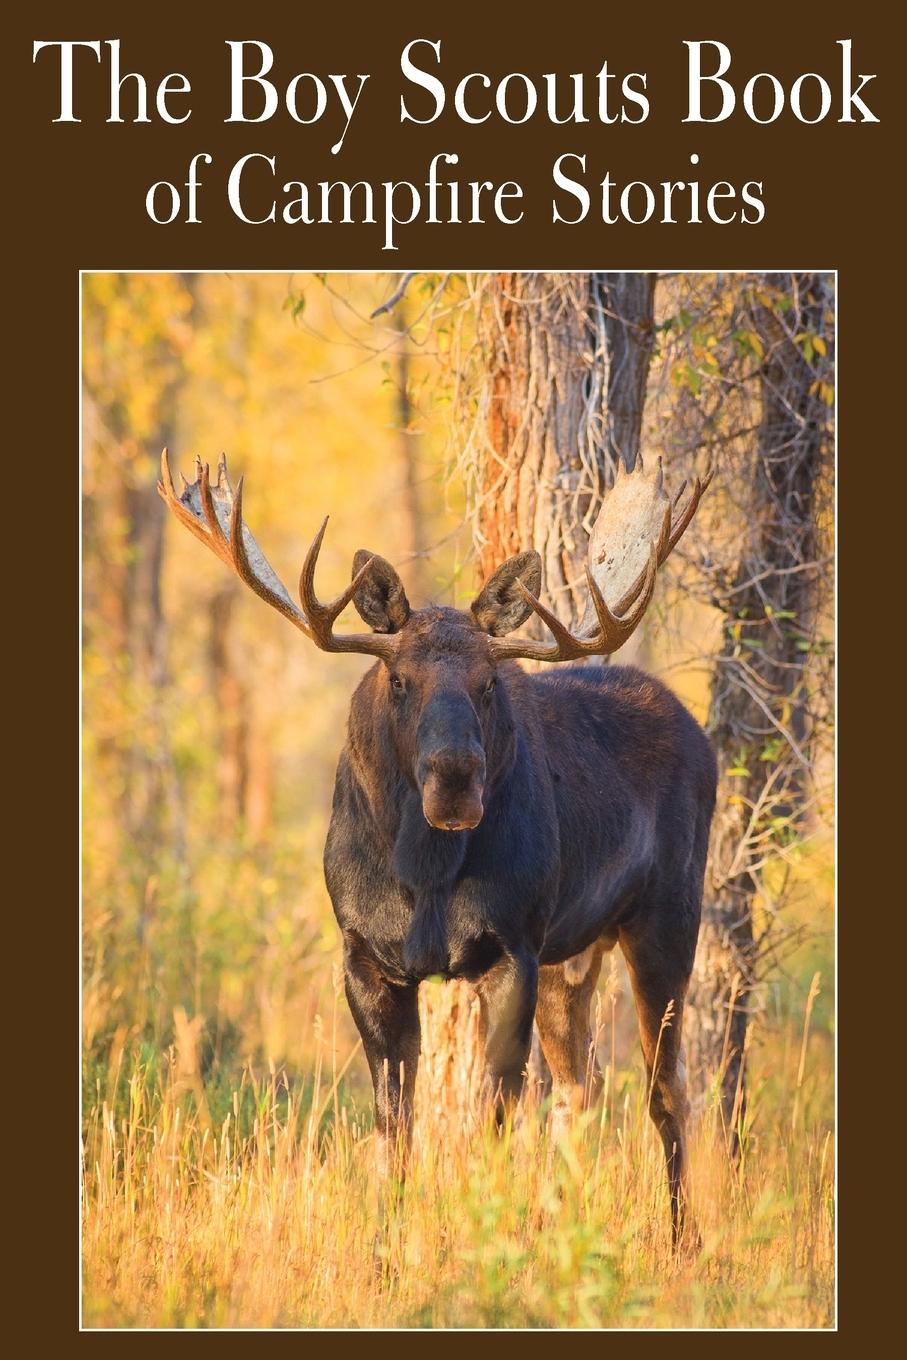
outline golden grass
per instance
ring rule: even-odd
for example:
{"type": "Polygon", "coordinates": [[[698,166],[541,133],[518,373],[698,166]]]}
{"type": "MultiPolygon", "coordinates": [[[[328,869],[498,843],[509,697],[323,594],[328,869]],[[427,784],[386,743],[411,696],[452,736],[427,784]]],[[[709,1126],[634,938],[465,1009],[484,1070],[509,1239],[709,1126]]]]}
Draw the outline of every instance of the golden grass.
{"type": "Polygon", "coordinates": [[[709,1100],[696,1121],[692,1152],[694,1203],[705,1246],[697,1260],[679,1263],[671,1257],[662,1151],[646,1112],[646,1094],[636,1066],[607,1066],[604,1103],[556,1143],[550,1142],[538,1111],[527,1110],[504,1136],[450,1121],[423,1095],[403,1208],[377,1245],[382,1268],[375,1267],[376,1218],[370,1115],[356,1048],[338,1052],[336,1030],[315,1033],[316,1067],[306,1082],[244,1068],[224,1116],[199,1074],[185,1015],[176,1023],[177,1042],[156,1074],[125,1052],[122,1035],[115,1039],[105,1091],[99,1078],[86,1104],[83,1177],[84,1323],[86,1327],[830,1327],[834,1314],[833,1177],[831,1048],[828,1033],[810,1034],[809,1011],[790,1014],[767,1045],[753,1044],[753,1086],[744,1159],[736,1168],[724,1156],[716,1105],[709,1100]]]}

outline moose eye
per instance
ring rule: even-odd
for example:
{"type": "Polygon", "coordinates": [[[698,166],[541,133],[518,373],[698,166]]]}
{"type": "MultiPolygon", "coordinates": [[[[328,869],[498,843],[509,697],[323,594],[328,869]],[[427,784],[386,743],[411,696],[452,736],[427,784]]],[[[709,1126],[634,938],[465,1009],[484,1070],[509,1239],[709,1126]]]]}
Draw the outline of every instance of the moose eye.
{"type": "Polygon", "coordinates": [[[393,690],[399,693],[403,691],[405,687],[404,682],[398,675],[392,674],[390,677],[391,686],[393,690]]]}

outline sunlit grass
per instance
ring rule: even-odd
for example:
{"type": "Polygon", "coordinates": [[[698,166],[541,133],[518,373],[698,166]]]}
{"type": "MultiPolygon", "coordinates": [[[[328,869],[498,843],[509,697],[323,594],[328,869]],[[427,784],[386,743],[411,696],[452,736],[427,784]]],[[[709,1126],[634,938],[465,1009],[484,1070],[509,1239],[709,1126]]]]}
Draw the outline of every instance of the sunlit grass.
{"type": "Polygon", "coordinates": [[[698,1259],[678,1263],[671,1255],[662,1151],[646,1114],[644,1091],[635,1071],[608,1070],[604,1104],[553,1144],[538,1111],[528,1110],[502,1138],[466,1120],[454,1125],[423,1099],[406,1192],[397,1218],[378,1239],[369,1107],[345,1086],[358,1052],[337,1053],[330,1025],[317,1027],[315,1068],[305,1081],[288,1081],[283,1072],[244,1068],[226,1100],[223,1072],[203,1083],[184,1018],[176,1032],[182,1044],[149,1065],[114,1051],[105,1089],[98,1076],[86,1100],[84,1155],[84,1320],[86,1326],[327,1327],[828,1327],[833,1319],[833,1150],[829,1125],[828,1043],[822,1035],[811,1038],[800,1017],[801,1032],[790,1036],[784,1068],[756,1086],[742,1164],[728,1162],[712,1103],[699,1115],[692,1154],[696,1214],[705,1244],[698,1259]]]}

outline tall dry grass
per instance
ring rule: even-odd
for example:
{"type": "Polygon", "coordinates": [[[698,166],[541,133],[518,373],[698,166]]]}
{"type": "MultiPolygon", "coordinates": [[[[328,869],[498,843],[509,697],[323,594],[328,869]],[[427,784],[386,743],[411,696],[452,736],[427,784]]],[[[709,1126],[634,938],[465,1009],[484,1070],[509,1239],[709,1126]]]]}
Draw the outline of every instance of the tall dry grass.
{"type": "Polygon", "coordinates": [[[397,1216],[378,1235],[368,1096],[360,1080],[358,1046],[340,1043],[336,1014],[314,1026],[315,1067],[305,1080],[289,1080],[281,1070],[242,1069],[228,1098],[222,1076],[206,1079],[201,1070],[198,1026],[178,1013],[171,1048],[159,1057],[141,1059],[116,1035],[105,1082],[98,1076],[85,1104],[83,1199],[84,1247],[84,1322],[87,1327],[829,1327],[833,1319],[833,1163],[829,1035],[810,1033],[810,1005],[790,1008],[765,1050],[753,1046],[754,1085],[741,1164],[733,1166],[724,1153],[717,1103],[708,1099],[696,1122],[692,1151],[695,1209],[705,1245],[695,1261],[672,1258],[662,1150],[646,1112],[646,1094],[637,1065],[618,1066],[607,1033],[601,1039],[606,1091],[599,1110],[580,1118],[568,1133],[550,1140],[542,1110],[527,1109],[501,1137],[467,1121],[451,1122],[423,1085],[409,1181],[397,1216]]]}

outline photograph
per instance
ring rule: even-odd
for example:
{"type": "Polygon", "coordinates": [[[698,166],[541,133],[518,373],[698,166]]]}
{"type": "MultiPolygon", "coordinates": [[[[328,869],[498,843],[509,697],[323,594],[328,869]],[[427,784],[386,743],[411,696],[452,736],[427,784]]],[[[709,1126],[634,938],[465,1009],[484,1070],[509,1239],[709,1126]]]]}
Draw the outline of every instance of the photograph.
{"type": "Polygon", "coordinates": [[[83,1330],[831,1330],[837,1319],[836,475],[838,274],[833,270],[591,270],[229,271],[80,269],[81,847],[79,1287],[83,1330]]]}

